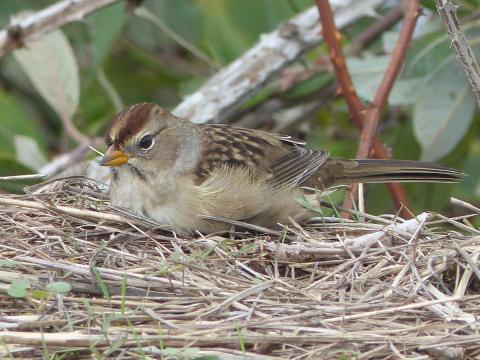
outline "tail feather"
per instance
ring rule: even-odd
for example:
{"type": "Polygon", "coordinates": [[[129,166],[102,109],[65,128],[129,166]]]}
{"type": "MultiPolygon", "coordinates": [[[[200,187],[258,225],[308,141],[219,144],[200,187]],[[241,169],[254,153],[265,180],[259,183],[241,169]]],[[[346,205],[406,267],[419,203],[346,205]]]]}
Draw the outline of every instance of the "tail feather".
{"type": "Polygon", "coordinates": [[[347,185],[353,183],[372,183],[395,182],[430,182],[453,183],[460,181],[465,174],[451,168],[432,163],[407,160],[384,160],[368,159],[364,160],[335,160],[342,164],[343,171],[334,173],[333,185],[347,185]]]}

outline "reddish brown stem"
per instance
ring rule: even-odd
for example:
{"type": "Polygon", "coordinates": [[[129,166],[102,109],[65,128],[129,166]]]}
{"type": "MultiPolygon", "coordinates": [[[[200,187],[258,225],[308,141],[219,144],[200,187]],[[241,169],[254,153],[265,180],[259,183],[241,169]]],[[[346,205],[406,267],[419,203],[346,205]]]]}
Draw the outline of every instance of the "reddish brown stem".
{"type": "Polygon", "coordinates": [[[363,124],[363,106],[357,95],[351,78],[346,65],[344,53],[340,43],[341,39],[341,35],[337,30],[334,21],[333,13],[329,4],[328,0],[316,0],[317,7],[319,11],[323,37],[329,48],[329,55],[336,74],[337,80],[339,84],[341,93],[345,98],[351,116],[355,123],[361,128],[363,124]]]}
{"type": "Polygon", "coordinates": [[[401,30],[395,47],[393,51],[387,68],[385,72],[381,83],[377,90],[373,101],[365,116],[365,123],[362,129],[361,139],[357,154],[357,158],[362,159],[367,158],[371,149],[378,125],[381,110],[385,105],[395,82],[399,74],[405,58],[407,50],[411,43],[413,32],[415,28],[420,8],[419,0],[408,0],[403,26],[401,30]]]}
{"type": "MultiPolygon", "coordinates": [[[[340,42],[341,36],[337,30],[333,19],[333,13],[329,4],[328,0],[316,0],[317,7],[319,11],[321,25],[324,39],[329,47],[331,61],[336,73],[337,80],[340,86],[341,94],[345,97],[350,114],[356,125],[362,130],[365,120],[365,114],[363,105],[356,94],[355,89],[346,65],[345,58],[340,42]]],[[[397,184],[389,184],[388,187],[392,197],[397,207],[402,210],[400,214],[404,217],[410,217],[407,211],[403,211],[403,205],[407,206],[407,200],[404,190],[397,184]]],[[[373,137],[371,141],[374,152],[374,156],[378,158],[389,158],[389,154],[383,145],[377,138],[373,137]]],[[[349,202],[349,197],[347,194],[345,202],[349,202]]],[[[351,203],[346,207],[351,209],[351,203]]]]}

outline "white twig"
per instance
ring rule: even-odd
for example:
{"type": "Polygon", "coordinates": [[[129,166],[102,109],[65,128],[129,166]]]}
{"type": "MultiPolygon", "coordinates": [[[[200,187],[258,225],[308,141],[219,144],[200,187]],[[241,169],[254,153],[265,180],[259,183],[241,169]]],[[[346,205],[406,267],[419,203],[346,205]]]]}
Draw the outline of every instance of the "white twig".
{"type": "MultiPolygon", "coordinates": [[[[276,73],[322,40],[316,7],[312,7],[299,15],[283,23],[272,32],[261,36],[259,41],[244,54],[213,76],[197,91],[183,100],[173,111],[176,115],[190,120],[197,123],[213,122],[218,123],[227,118],[239,108],[245,100],[259,89],[276,73]]],[[[374,8],[384,1],[378,0],[344,0],[340,1],[331,1],[335,8],[335,20],[338,28],[343,28],[363,16],[370,15],[374,12],[374,8]]]]}
{"type": "Polygon", "coordinates": [[[36,180],[45,177],[45,175],[41,174],[27,174],[25,175],[20,175],[6,176],[0,177],[0,181],[12,181],[31,180],[36,180]]]}
{"type": "Polygon", "coordinates": [[[451,197],[451,203],[465,208],[474,212],[480,214],[480,208],[476,207],[475,206],[471,204],[453,197],[451,197]]]}
{"type": "Polygon", "coordinates": [[[396,232],[404,233],[413,234],[421,228],[425,222],[431,215],[428,213],[422,213],[415,218],[408,220],[400,224],[390,225],[379,231],[372,233],[364,235],[351,239],[346,239],[346,245],[350,247],[353,251],[358,251],[379,241],[386,237],[389,233],[396,232]]]}
{"type": "Polygon", "coordinates": [[[457,6],[453,5],[450,0],[436,0],[436,4],[437,10],[447,30],[453,46],[456,56],[462,67],[474,93],[475,93],[479,107],[480,107],[480,67],[476,61],[474,53],[471,48],[462,29],[456,13],[457,6]]]}
{"type": "Polygon", "coordinates": [[[43,166],[39,171],[39,173],[47,177],[51,177],[71,166],[77,164],[84,159],[90,148],[99,146],[103,143],[103,139],[94,139],[92,142],[79,145],[76,149],[58,156],[49,163],[43,166]]]}
{"type": "MultiPolygon", "coordinates": [[[[453,302],[446,301],[441,303],[433,304],[427,306],[431,311],[435,313],[446,321],[455,321],[464,322],[471,325],[475,324],[477,321],[474,315],[466,312],[462,310],[457,303],[453,302]]],[[[439,300],[448,300],[450,297],[439,290],[431,283],[426,286],[428,290],[433,297],[439,300]]],[[[458,298],[462,299],[462,296],[458,296],[458,298]]]]}
{"type": "Polygon", "coordinates": [[[129,223],[139,223],[133,219],[131,220],[119,215],[111,214],[103,212],[84,209],[80,209],[72,207],[64,206],[47,206],[40,202],[23,200],[15,199],[8,197],[0,197],[0,204],[4,205],[8,205],[40,210],[49,210],[56,211],[73,216],[91,218],[99,220],[111,221],[115,222],[131,224],[129,223]]]}
{"type": "Polygon", "coordinates": [[[364,187],[363,183],[359,183],[358,186],[358,208],[360,212],[365,212],[364,192],[364,187]]]}
{"type": "Polygon", "coordinates": [[[8,26],[4,29],[0,31],[0,57],[16,48],[21,47],[26,41],[37,38],[70,22],[81,20],[87,15],[92,12],[119,0],[63,0],[21,19],[12,18],[8,26]]]}

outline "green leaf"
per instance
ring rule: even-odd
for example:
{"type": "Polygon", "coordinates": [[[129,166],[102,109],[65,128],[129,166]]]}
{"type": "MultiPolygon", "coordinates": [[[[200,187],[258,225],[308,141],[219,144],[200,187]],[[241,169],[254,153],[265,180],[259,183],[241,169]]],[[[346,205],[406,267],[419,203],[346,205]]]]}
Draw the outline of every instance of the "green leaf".
{"type": "Polygon", "coordinates": [[[421,4],[422,6],[435,12],[436,12],[436,9],[435,0],[421,0],[421,4]]]}
{"type": "Polygon", "coordinates": [[[91,35],[92,57],[92,65],[93,69],[97,69],[97,67],[101,66],[111,49],[125,22],[124,5],[123,3],[119,2],[101,9],[97,11],[87,18],[91,35]]]}
{"type": "MultiPolygon", "coordinates": [[[[273,30],[281,21],[289,19],[294,14],[288,1],[229,0],[224,1],[199,1],[194,4],[202,10],[203,26],[202,38],[209,40],[202,44],[219,62],[227,63],[233,60],[255,43],[263,33],[273,30]]],[[[312,4],[308,2],[295,0],[295,4],[299,9],[303,9],[312,4]]]]}
{"type": "MultiPolygon", "coordinates": [[[[357,58],[351,58],[347,60],[347,64],[351,73],[354,84],[358,95],[365,100],[371,102],[375,95],[382,80],[390,59],[389,55],[381,56],[367,56],[361,59],[357,58]]],[[[426,77],[415,77],[400,79],[396,81],[388,99],[390,104],[399,105],[405,105],[414,103],[418,97],[418,92],[422,91],[422,87],[426,77]]]]}
{"type": "Polygon", "coordinates": [[[382,46],[385,53],[391,54],[393,51],[395,47],[398,40],[399,34],[400,33],[392,31],[388,31],[384,33],[383,33],[381,38],[382,42],[382,46]]]}
{"type": "MultiPolygon", "coordinates": [[[[421,71],[417,70],[418,77],[405,78],[397,81],[389,99],[390,103],[397,104],[414,104],[414,114],[413,119],[415,136],[422,148],[422,160],[434,161],[448,154],[458,143],[463,137],[470,126],[475,107],[475,102],[461,69],[456,63],[454,56],[448,56],[440,65],[436,64],[427,75],[421,76],[421,71]]],[[[389,56],[379,56],[377,57],[366,57],[362,59],[349,59],[348,63],[358,94],[367,101],[372,101],[380,83],[389,60],[389,56]]],[[[423,68],[440,55],[432,52],[427,56],[415,57],[419,61],[417,65],[423,68]],[[425,62],[420,65],[420,58],[425,62]]]]}
{"type": "Polygon", "coordinates": [[[12,281],[12,282],[7,290],[8,295],[18,298],[25,297],[28,293],[27,289],[31,286],[29,280],[19,279],[12,281]]]}
{"type": "Polygon", "coordinates": [[[19,264],[17,261],[9,259],[0,259],[0,268],[5,267],[11,267],[15,266],[19,264]]]}
{"type": "Polygon", "coordinates": [[[163,350],[163,354],[167,356],[177,356],[181,354],[182,353],[182,349],[176,348],[168,347],[163,350]]]}
{"type": "MultiPolygon", "coordinates": [[[[382,80],[390,59],[388,54],[383,56],[367,56],[363,58],[351,58],[347,60],[347,64],[352,76],[353,81],[358,95],[365,100],[371,102],[375,95],[382,80]]],[[[410,78],[397,80],[389,96],[389,103],[398,105],[411,104],[417,99],[417,93],[425,78],[421,77],[410,78]]]]}
{"type": "Polygon", "coordinates": [[[407,54],[406,64],[402,76],[407,78],[414,77],[422,77],[431,74],[437,68],[443,66],[445,62],[448,62],[455,56],[451,48],[449,38],[444,29],[442,28],[441,30],[429,33],[415,40],[407,54]]]}
{"type": "Polygon", "coordinates": [[[420,93],[425,90],[424,85],[426,81],[426,77],[411,78],[401,79],[396,81],[393,89],[389,97],[390,104],[397,105],[407,105],[414,104],[418,99],[420,93]]]}
{"type": "Polygon", "coordinates": [[[108,302],[110,302],[111,298],[109,290],[107,286],[103,280],[101,276],[101,274],[96,267],[93,267],[92,266],[91,271],[94,275],[97,282],[102,292],[105,299],[107,299],[108,302]]]}
{"type": "Polygon", "coordinates": [[[77,63],[72,49],[66,37],[61,31],[57,30],[50,33],[35,41],[28,43],[26,47],[16,50],[14,53],[15,58],[29,78],[36,89],[48,104],[53,108],[60,118],[71,118],[76,111],[78,106],[80,90],[80,84],[77,63]]]}
{"type": "Polygon", "coordinates": [[[48,291],[42,290],[33,290],[31,296],[32,294],[32,298],[38,300],[44,300],[49,298],[50,294],[48,291]]]}
{"type": "Polygon", "coordinates": [[[480,198],[480,168],[478,165],[480,162],[480,140],[475,138],[472,142],[471,146],[469,146],[469,151],[464,168],[463,169],[468,176],[459,184],[455,188],[453,196],[467,201],[471,201],[473,194],[476,198],[480,198]]]}
{"type": "Polygon", "coordinates": [[[300,83],[290,90],[285,93],[285,95],[288,99],[292,99],[296,97],[300,97],[308,95],[319,91],[328,84],[332,82],[333,78],[331,74],[326,73],[324,74],[320,74],[300,83]]]}
{"type": "MultiPolygon", "coordinates": [[[[443,26],[439,22],[429,21],[426,26],[435,29],[414,41],[407,54],[406,64],[403,73],[403,78],[418,77],[422,77],[433,73],[455,59],[455,55],[452,49],[450,39],[443,26]]],[[[477,57],[480,55],[480,22],[477,20],[473,20],[462,25],[470,44],[477,57]]]]}
{"type": "Polygon", "coordinates": [[[120,313],[112,313],[105,318],[102,325],[102,331],[106,334],[107,334],[111,326],[111,324],[112,322],[120,320],[122,318],[122,314],[120,313]]]}
{"type": "Polygon", "coordinates": [[[218,62],[225,64],[230,62],[242,53],[249,47],[250,43],[246,37],[245,30],[237,27],[231,21],[232,17],[229,13],[229,4],[224,1],[220,2],[202,1],[197,3],[207,21],[204,22],[203,33],[203,38],[208,40],[203,45],[218,62]]]}
{"type": "Polygon", "coordinates": [[[37,142],[35,139],[22,135],[14,135],[14,141],[16,154],[16,158],[19,163],[37,171],[45,165],[48,161],[41,151],[37,142]]]}
{"type": "Polygon", "coordinates": [[[46,286],[47,290],[54,292],[61,293],[67,293],[71,291],[71,289],[72,289],[70,284],[66,282],[58,281],[60,282],[54,282],[50,283],[46,286]]]}
{"type": "Polygon", "coordinates": [[[427,82],[425,88],[415,105],[413,121],[415,135],[422,148],[422,160],[435,161],[449,153],[465,135],[471,123],[475,108],[475,101],[461,68],[456,64],[447,63],[442,69],[427,82]]]}
{"type": "Polygon", "coordinates": [[[42,132],[38,129],[38,125],[34,121],[22,108],[19,102],[15,98],[0,90],[0,116],[1,120],[0,133],[0,152],[9,155],[15,156],[14,135],[24,135],[35,139],[38,143],[41,149],[45,148],[42,132]]]}
{"type": "MultiPolygon", "coordinates": [[[[198,46],[198,40],[202,38],[202,23],[209,20],[201,18],[201,12],[198,6],[192,4],[192,0],[158,0],[148,2],[145,7],[153,15],[178,35],[191,44],[198,46]]],[[[152,51],[160,49],[172,48],[177,45],[175,41],[164,33],[150,21],[145,21],[145,17],[135,16],[129,19],[128,24],[128,36],[138,44],[152,51]]]]}
{"type": "Polygon", "coordinates": [[[23,10],[27,7],[33,9],[37,8],[42,5],[37,2],[28,2],[25,0],[17,0],[15,1],[0,1],[0,24],[2,27],[6,26],[8,22],[10,17],[23,10]]]}
{"type": "Polygon", "coordinates": [[[372,101],[375,94],[381,81],[388,64],[389,58],[388,54],[383,56],[366,56],[363,58],[347,58],[347,65],[352,77],[353,82],[358,95],[365,100],[372,101]]]}

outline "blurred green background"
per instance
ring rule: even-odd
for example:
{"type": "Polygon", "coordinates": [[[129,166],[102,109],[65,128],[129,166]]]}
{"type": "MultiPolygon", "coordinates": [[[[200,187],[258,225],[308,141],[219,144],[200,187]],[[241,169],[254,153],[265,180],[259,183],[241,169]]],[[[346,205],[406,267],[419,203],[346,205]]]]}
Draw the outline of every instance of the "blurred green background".
{"type": "MultiPolygon", "coordinates": [[[[75,149],[83,138],[101,137],[112,116],[125,105],[148,101],[173,109],[187,94],[192,93],[215,72],[238,57],[255,43],[261,34],[273,30],[282,22],[313,5],[313,0],[147,0],[135,9],[125,10],[127,4],[121,1],[95,12],[83,21],[69,24],[37,43],[4,56],[0,61],[0,176],[38,172],[58,155],[75,149]],[[62,124],[71,120],[81,133],[74,137],[62,124]]],[[[434,9],[434,1],[422,1],[425,7],[401,77],[382,116],[379,135],[395,158],[435,161],[465,171],[469,176],[458,185],[419,184],[407,185],[412,211],[434,210],[449,213],[455,212],[448,203],[451,195],[480,206],[480,144],[477,103],[453,54],[448,37],[434,9]]],[[[309,146],[327,149],[335,156],[351,158],[355,156],[359,134],[349,119],[345,102],[335,94],[334,74],[328,63],[328,52],[323,44],[308,52],[285,69],[263,89],[245,102],[241,109],[227,120],[231,123],[288,133],[308,140],[309,146]],[[290,123],[287,110],[298,107],[304,110],[304,115],[290,123]],[[261,109],[269,103],[276,104],[272,113],[261,109]]],[[[374,96],[400,28],[398,23],[376,36],[369,44],[354,56],[351,50],[359,35],[381,19],[382,15],[393,11],[391,6],[382,6],[375,17],[364,17],[342,31],[344,47],[349,55],[348,64],[359,94],[366,103],[374,96]]],[[[480,56],[480,0],[458,1],[462,23],[476,54],[480,56]]],[[[5,28],[11,16],[20,16],[28,11],[36,11],[56,2],[43,0],[1,0],[0,5],[0,26],[5,28]]],[[[375,213],[394,212],[388,192],[382,184],[367,188],[366,210],[375,213]]],[[[1,191],[21,191],[23,184],[0,183],[1,191]]],[[[87,157],[92,159],[96,156],[92,151],[87,157]]],[[[333,201],[341,201],[340,193],[333,201]]]]}

